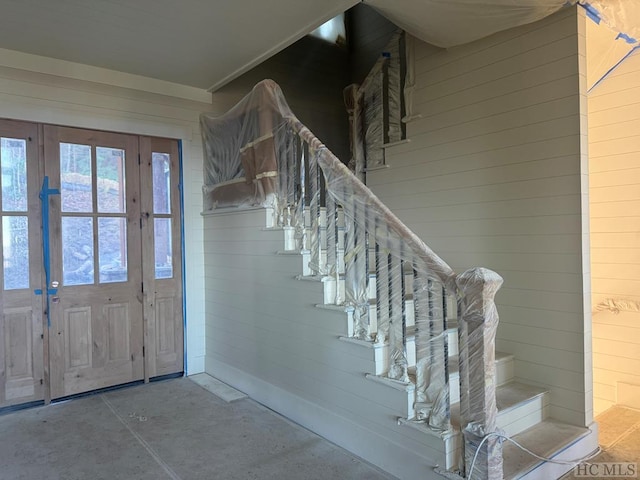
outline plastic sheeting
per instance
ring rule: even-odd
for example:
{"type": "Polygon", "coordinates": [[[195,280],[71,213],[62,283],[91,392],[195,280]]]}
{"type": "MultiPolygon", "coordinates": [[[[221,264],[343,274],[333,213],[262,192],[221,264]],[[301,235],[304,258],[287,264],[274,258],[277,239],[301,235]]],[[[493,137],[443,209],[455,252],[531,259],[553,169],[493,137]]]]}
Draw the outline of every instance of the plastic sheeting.
{"type": "MultiPolygon", "coordinates": [[[[460,352],[460,376],[461,400],[460,404],[463,432],[465,439],[465,465],[469,468],[485,435],[497,432],[497,406],[495,392],[495,337],[499,321],[497,309],[493,300],[503,281],[502,277],[492,271],[482,268],[476,268],[467,271],[457,277],[456,282],[463,297],[459,328],[460,352]],[[488,385],[473,380],[483,376],[487,379],[488,385]]],[[[477,457],[481,460],[475,462],[471,479],[502,479],[502,444],[499,438],[492,436],[484,441],[481,447],[485,452],[477,457]]]]}
{"type": "Polygon", "coordinates": [[[401,28],[418,38],[433,45],[446,48],[470,42],[500,31],[539,20],[555,12],[567,4],[567,0],[484,0],[393,0],[365,0],[365,3],[373,7],[401,28]]]}
{"type": "MultiPolygon", "coordinates": [[[[502,280],[493,272],[477,269],[458,275],[388,209],[382,202],[292,114],[279,88],[273,81],[265,80],[227,114],[219,118],[202,115],[203,139],[205,143],[205,199],[215,193],[219,184],[239,179],[251,187],[268,177],[271,190],[256,187],[244,204],[267,204],[275,208],[278,224],[296,228],[299,249],[309,250],[309,271],[327,280],[340,279],[340,261],[344,258],[346,299],[344,305],[353,307],[354,336],[388,343],[388,378],[405,383],[415,374],[416,386],[416,418],[438,431],[450,431],[449,360],[447,341],[447,299],[465,293],[460,314],[461,400],[462,427],[469,431],[491,433],[495,428],[494,340],[498,317],[492,299],[502,280]],[[407,339],[410,327],[415,329],[416,365],[413,374],[409,366],[407,339]],[[375,272],[375,316],[370,315],[371,270],[375,272]],[[266,177],[259,177],[264,172],[276,172],[266,177]]],[[[501,478],[501,460],[492,458],[499,455],[499,448],[488,438],[474,470],[474,478],[501,478]]],[[[477,438],[465,433],[470,452],[477,438]]]]}
{"type": "Polygon", "coordinates": [[[400,31],[393,35],[362,84],[348,86],[344,92],[345,102],[350,118],[351,129],[350,133],[352,152],[352,167],[359,179],[363,179],[366,168],[375,168],[385,165],[384,144],[400,141],[403,137],[402,112],[403,97],[402,72],[404,34],[400,31]]]}
{"type": "Polygon", "coordinates": [[[281,185],[277,185],[277,178],[286,180],[287,175],[278,176],[278,168],[287,164],[277,162],[277,154],[295,147],[284,143],[282,138],[275,139],[277,128],[282,122],[283,108],[289,110],[280,95],[275,95],[274,90],[277,86],[264,83],[259,85],[247,96],[225,115],[218,117],[206,113],[201,115],[200,119],[204,150],[206,159],[204,170],[205,183],[203,191],[205,196],[205,209],[234,206],[263,205],[271,204],[276,196],[286,195],[281,185]]]}
{"type": "Polygon", "coordinates": [[[635,50],[640,48],[640,2],[614,0],[606,2],[600,1],[591,2],[584,5],[588,17],[586,34],[587,48],[587,87],[591,90],[607,77],[615,68],[635,50]]]}

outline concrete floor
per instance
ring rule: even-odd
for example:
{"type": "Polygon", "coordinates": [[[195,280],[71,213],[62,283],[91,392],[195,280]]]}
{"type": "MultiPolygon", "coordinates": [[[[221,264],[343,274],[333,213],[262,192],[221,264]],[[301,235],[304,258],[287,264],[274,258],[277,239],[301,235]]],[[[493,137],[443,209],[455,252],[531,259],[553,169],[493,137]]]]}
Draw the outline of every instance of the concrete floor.
{"type": "MultiPolygon", "coordinates": [[[[595,419],[599,427],[599,439],[601,452],[587,463],[593,464],[602,463],[635,463],[640,467],[640,411],[616,405],[601,414],[595,419]]],[[[563,480],[572,480],[578,478],[573,471],[563,477],[563,480]]],[[[634,478],[638,477],[637,473],[634,478]]]]}
{"type": "Polygon", "coordinates": [[[6,414],[0,417],[0,479],[92,480],[145,479],[153,480],[238,479],[310,480],[315,479],[389,479],[393,478],[342,449],[278,415],[247,398],[227,403],[186,378],[182,378],[108,392],[53,405],[6,414]]]}

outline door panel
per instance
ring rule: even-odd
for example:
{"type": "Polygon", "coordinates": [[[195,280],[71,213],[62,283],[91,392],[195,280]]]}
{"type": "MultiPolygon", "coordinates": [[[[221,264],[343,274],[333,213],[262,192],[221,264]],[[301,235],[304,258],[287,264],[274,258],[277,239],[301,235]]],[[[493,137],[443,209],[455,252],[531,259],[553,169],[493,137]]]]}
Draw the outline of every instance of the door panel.
{"type": "Polygon", "coordinates": [[[49,176],[51,187],[59,189],[60,195],[50,197],[51,287],[58,290],[51,298],[50,365],[52,399],[144,378],[143,337],[140,254],[140,209],[138,151],[138,138],[133,136],[49,126],[45,126],[45,173],[49,176]]]}
{"type": "Polygon", "coordinates": [[[1,188],[0,203],[0,245],[0,368],[0,407],[44,399],[44,344],[43,339],[42,296],[36,293],[41,287],[41,263],[40,210],[38,196],[39,184],[38,153],[38,131],[36,125],[14,121],[0,120],[0,184],[1,188]]]}
{"type": "Polygon", "coordinates": [[[145,137],[140,138],[141,165],[142,220],[144,306],[146,358],[146,378],[174,373],[183,372],[184,336],[182,301],[182,278],[181,233],[178,141],[145,137]]]}

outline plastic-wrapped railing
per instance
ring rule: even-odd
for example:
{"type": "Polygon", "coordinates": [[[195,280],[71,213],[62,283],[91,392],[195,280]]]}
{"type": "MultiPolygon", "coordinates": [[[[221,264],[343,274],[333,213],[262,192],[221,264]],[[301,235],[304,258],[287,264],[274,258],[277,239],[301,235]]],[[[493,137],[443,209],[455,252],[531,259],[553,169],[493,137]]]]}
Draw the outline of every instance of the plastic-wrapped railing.
{"type": "Polygon", "coordinates": [[[359,341],[369,342],[387,352],[384,376],[389,382],[415,383],[414,418],[405,420],[421,423],[438,433],[453,432],[451,413],[454,372],[459,372],[460,424],[465,439],[464,460],[460,462],[463,475],[473,478],[502,479],[502,453],[495,433],[496,415],[494,345],[498,316],[493,299],[502,282],[498,274],[482,268],[472,269],[458,275],[406,226],[336,157],[294,116],[277,84],[269,79],[256,85],[250,94],[224,115],[202,114],[201,121],[205,158],[205,184],[203,189],[205,209],[263,206],[274,210],[276,223],[288,232],[287,250],[300,249],[305,256],[304,275],[321,276],[325,287],[325,302],[341,305],[350,313],[351,333],[359,341]]]}
{"type": "Polygon", "coordinates": [[[435,431],[446,432],[452,430],[449,377],[452,372],[459,371],[460,385],[460,424],[465,440],[465,465],[468,470],[473,462],[472,478],[502,479],[502,446],[492,435],[480,444],[485,435],[496,430],[495,363],[495,336],[498,318],[493,298],[503,282],[499,274],[483,268],[475,268],[458,275],[406,226],[337,158],[295,117],[288,117],[275,134],[279,152],[276,201],[277,223],[296,232],[297,247],[309,257],[307,274],[322,276],[336,283],[333,302],[351,309],[353,335],[358,339],[388,345],[388,370],[385,377],[395,381],[415,384],[415,418],[410,420],[423,423],[435,431]],[[458,333],[458,356],[449,356],[448,333],[456,325],[458,333]],[[415,359],[408,360],[408,342],[412,338],[415,359]]]}

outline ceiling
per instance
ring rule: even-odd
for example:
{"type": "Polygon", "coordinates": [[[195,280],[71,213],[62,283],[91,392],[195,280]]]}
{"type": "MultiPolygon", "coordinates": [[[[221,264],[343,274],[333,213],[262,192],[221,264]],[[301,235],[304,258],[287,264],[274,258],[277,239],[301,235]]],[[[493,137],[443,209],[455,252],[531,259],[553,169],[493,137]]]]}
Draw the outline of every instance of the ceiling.
{"type": "Polygon", "coordinates": [[[276,53],[331,18],[356,4],[357,0],[0,0],[0,48],[8,49],[126,72],[205,89],[218,87],[276,53]]]}
{"type": "MultiPolygon", "coordinates": [[[[353,6],[358,0],[70,0],[1,0],[0,31],[0,48],[8,49],[90,65],[196,87],[214,90],[291,44],[329,19],[353,6]]],[[[399,26],[420,39],[441,47],[448,47],[477,39],[495,32],[541,19],[566,5],[566,0],[428,0],[363,0],[399,26]]],[[[594,0],[603,4],[623,0],[594,0]]]]}

